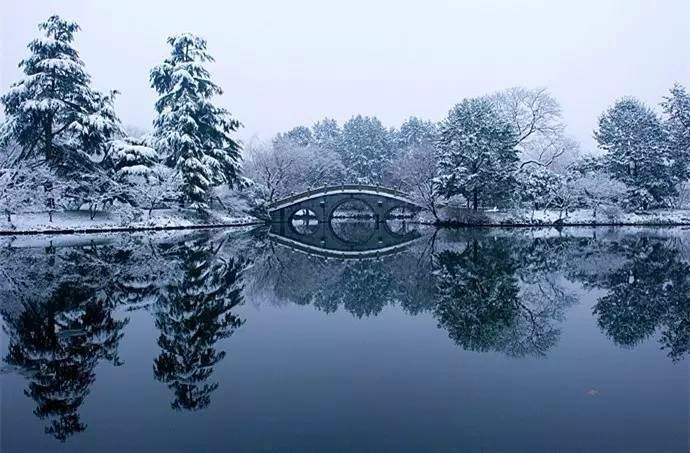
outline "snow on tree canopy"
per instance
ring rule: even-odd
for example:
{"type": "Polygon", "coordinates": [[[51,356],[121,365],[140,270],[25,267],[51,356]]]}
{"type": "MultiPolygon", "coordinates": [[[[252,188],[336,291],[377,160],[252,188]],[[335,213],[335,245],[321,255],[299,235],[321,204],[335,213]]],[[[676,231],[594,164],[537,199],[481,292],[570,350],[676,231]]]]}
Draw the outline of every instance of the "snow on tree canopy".
{"type": "Polygon", "coordinates": [[[74,35],[80,28],[75,22],[66,21],[55,15],[38,26],[46,35],[29,42],[30,55],[19,63],[19,67],[23,70],[25,77],[14,84],[0,99],[5,108],[6,120],[0,129],[0,146],[14,140],[22,149],[18,158],[22,160],[40,158],[45,159],[52,168],[64,175],[77,175],[93,170],[113,137],[121,133],[119,122],[113,108],[114,92],[104,95],[90,88],[90,77],[85,70],[83,62],[72,45],[74,35]]]}
{"type": "Polygon", "coordinates": [[[369,184],[373,183],[378,184],[382,183],[384,170],[393,157],[388,132],[383,126],[379,119],[372,117],[357,115],[346,122],[343,127],[340,143],[338,149],[345,167],[349,170],[348,179],[354,182],[369,184]]]}
{"type": "Polygon", "coordinates": [[[128,137],[121,140],[117,140],[112,143],[112,149],[110,157],[112,160],[117,177],[127,179],[140,176],[147,178],[151,174],[153,165],[158,161],[158,155],[156,150],[144,144],[144,140],[128,137]]]}
{"type": "Polygon", "coordinates": [[[480,204],[495,203],[505,200],[515,183],[515,173],[518,157],[515,145],[517,143],[515,130],[494,109],[491,101],[486,98],[464,99],[451,110],[446,119],[441,123],[438,147],[438,162],[439,174],[437,178],[440,192],[447,197],[460,194],[470,201],[476,210],[480,204]]]}
{"type": "Polygon", "coordinates": [[[606,151],[605,161],[609,173],[618,180],[631,187],[629,204],[647,208],[650,202],[661,206],[670,197],[675,195],[677,179],[673,173],[674,162],[665,131],[659,118],[652,110],[637,99],[627,97],[619,100],[599,118],[599,126],[594,135],[601,148],[606,151]]]}
{"type": "Polygon", "coordinates": [[[158,92],[159,97],[155,105],[158,115],[154,122],[155,145],[168,164],[181,172],[183,182],[182,189],[184,195],[193,208],[206,209],[211,186],[227,183],[232,186],[240,182],[240,144],[230,135],[241,126],[227,110],[213,105],[210,98],[222,94],[221,88],[210,80],[210,74],[203,64],[214,60],[206,50],[206,40],[187,33],[168,38],[168,43],[172,48],[170,56],[161,64],[153,68],[150,75],[151,86],[158,92]]]}
{"type": "Polygon", "coordinates": [[[676,83],[671,89],[669,95],[665,97],[661,105],[664,111],[666,118],[664,124],[669,140],[669,144],[674,161],[674,175],[682,180],[686,180],[690,179],[690,95],[682,85],[676,83]]]}

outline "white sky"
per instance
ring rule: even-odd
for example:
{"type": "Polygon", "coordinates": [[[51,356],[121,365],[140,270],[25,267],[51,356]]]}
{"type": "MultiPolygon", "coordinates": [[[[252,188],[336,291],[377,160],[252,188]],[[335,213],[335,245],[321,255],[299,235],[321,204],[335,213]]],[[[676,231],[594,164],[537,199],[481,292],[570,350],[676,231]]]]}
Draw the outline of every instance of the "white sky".
{"type": "Polygon", "coordinates": [[[0,91],[4,92],[20,75],[17,64],[27,53],[26,44],[39,33],[35,26],[54,12],[81,24],[76,44],[97,89],[122,91],[116,106],[123,123],[150,129],[155,95],[148,83],[148,71],[167,55],[167,35],[189,31],[205,37],[217,62],[209,68],[226,93],[217,100],[246,125],[239,135],[246,140],[256,133],[266,139],[273,133],[330,116],[342,121],[358,113],[378,116],[387,126],[397,126],[410,114],[438,121],[461,98],[485,94],[512,86],[546,86],[562,105],[570,133],[580,141],[585,152],[593,150],[592,132],[599,114],[618,97],[630,94],[655,105],[676,80],[690,87],[690,0],[584,0],[574,1],[532,0],[480,0],[455,1],[351,0],[335,2],[322,0],[152,1],[5,0],[0,17],[0,91]]]}

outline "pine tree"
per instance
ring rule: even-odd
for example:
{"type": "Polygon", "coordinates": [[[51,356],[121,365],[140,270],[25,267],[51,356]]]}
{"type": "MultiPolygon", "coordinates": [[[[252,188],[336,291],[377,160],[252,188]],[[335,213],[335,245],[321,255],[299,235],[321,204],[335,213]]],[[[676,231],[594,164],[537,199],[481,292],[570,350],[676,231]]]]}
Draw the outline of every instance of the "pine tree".
{"type": "Polygon", "coordinates": [[[312,135],[315,144],[322,149],[330,151],[337,151],[338,146],[341,139],[342,132],[336,120],[327,118],[324,119],[315,123],[312,127],[312,135]]]}
{"type": "Polygon", "coordinates": [[[397,144],[400,149],[408,149],[413,146],[426,146],[433,145],[437,140],[438,131],[435,123],[412,116],[405,121],[401,126],[397,134],[397,144]]]}
{"type": "Polygon", "coordinates": [[[369,184],[379,184],[383,182],[384,170],[392,158],[392,149],[389,142],[388,132],[377,118],[358,115],[347,121],[343,126],[342,139],[339,148],[339,153],[350,178],[353,182],[369,184]]]}
{"type": "Polygon", "coordinates": [[[663,127],[659,118],[652,110],[637,99],[627,97],[619,100],[600,117],[598,130],[593,134],[602,149],[606,151],[606,164],[608,172],[615,178],[632,188],[628,201],[629,205],[647,208],[650,204],[663,205],[669,196],[674,196],[676,192],[675,185],[677,180],[673,174],[673,160],[663,127]]]}
{"type": "Polygon", "coordinates": [[[508,196],[515,183],[515,174],[518,155],[515,146],[517,142],[516,134],[510,124],[497,114],[489,100],[485,98],[464,99],[453,108],[440,126],[440,136],[438,144],[438,159],[439,175],[437,179],[441,195],[448,197],[460,194],[465,197],[476,211],[482,202],[500,202],[508,196]]]}
{"type": "Polygon", "coordinates": [[[45,36],[34,40],[28,45],[31,55],[19,63],[25,75],[23,79],[13,84],[7,93],[0,98],[4,105],[7,118],[0,131],[0,145],[14,141],[22,148],[18,159],[43,159],[60,174],[76,176],[97,168],[97,162],[103,156],[109,141],[120,132],[119,121],[113,109],[113,99],[115,91],[106,96],[90,88],[90,78],[78,53],[72,45],[78,25],[54,15],[39,25],[39,29],[45,32],[45,36]]]}
{"type": "Polygon", "coordinates": [[[113,167],[116,177],[121,180],[127,180],[131,181],[139,178],[143,178],[147,180],[153,171],[153,167],[158,161],[158,155],[155,149],[147,145],[145,139],[139,139],[131,137],[126,137],[123,139],[112,142],[111,152],[109,158],[113,167]]]}
{"type": "Polygon", "coordinates": [[[183,194],[193,209],[206,209],[209,196],[209,190],[212,186],[226,183],[233,186],[240,182],[240,144],[230,135],[240,127],[239,121],[233,119],[228,111],[212,104],[211,97],[222,94],[221,88],[210,80],[210,74],[203,64],[214,60],[207,50],[206,40],[191,34],[181,34],[168,38],[168,43],[172,48],[170,56],[160,65],[152,69],[150,78],[152,86],[160,96],[155,105],[158,115],[154,123],[156,147],[167,160],[167,164],[180,170],[183,181],[183,194]]]}

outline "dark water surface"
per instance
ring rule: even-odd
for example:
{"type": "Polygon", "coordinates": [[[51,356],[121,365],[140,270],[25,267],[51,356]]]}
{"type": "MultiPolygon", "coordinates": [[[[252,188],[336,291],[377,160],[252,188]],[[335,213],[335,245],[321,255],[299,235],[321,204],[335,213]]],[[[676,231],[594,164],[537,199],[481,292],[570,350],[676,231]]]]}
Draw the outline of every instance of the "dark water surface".
{"type": "Polygon", "coordinates": [[[454,230],[417,232],[401,247],[399,227],[385,230],[390,239],[351,225],[334,229],[334,239],[350,235],[381,246],[381,253],[365,259],[321,251],[327,240],[301,247],[264,229],[152,234],[3,239],[0,243],[0,309],[2,313],[1,452],[358,451],[687,452],[689,447],[690,231],[679,229],[454,230]]]}

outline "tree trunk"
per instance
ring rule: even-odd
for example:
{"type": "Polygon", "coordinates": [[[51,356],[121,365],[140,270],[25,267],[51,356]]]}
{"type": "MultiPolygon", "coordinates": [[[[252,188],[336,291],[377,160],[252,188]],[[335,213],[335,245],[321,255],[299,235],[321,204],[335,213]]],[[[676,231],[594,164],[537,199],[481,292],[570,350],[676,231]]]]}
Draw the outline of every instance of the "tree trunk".
{"type": "Polygon", "coordinates": [[[477,189],[474,189],[473,192],[473,210],[476,211],[478,210],[478,193],[477,189]]]}
{"type": "Polygon", "coordinates": [[[434,202],[433,201],[430,203],[430,207],[432,214],[437,222],[440,220],[437,213],[436,207],[434,202]]]}

